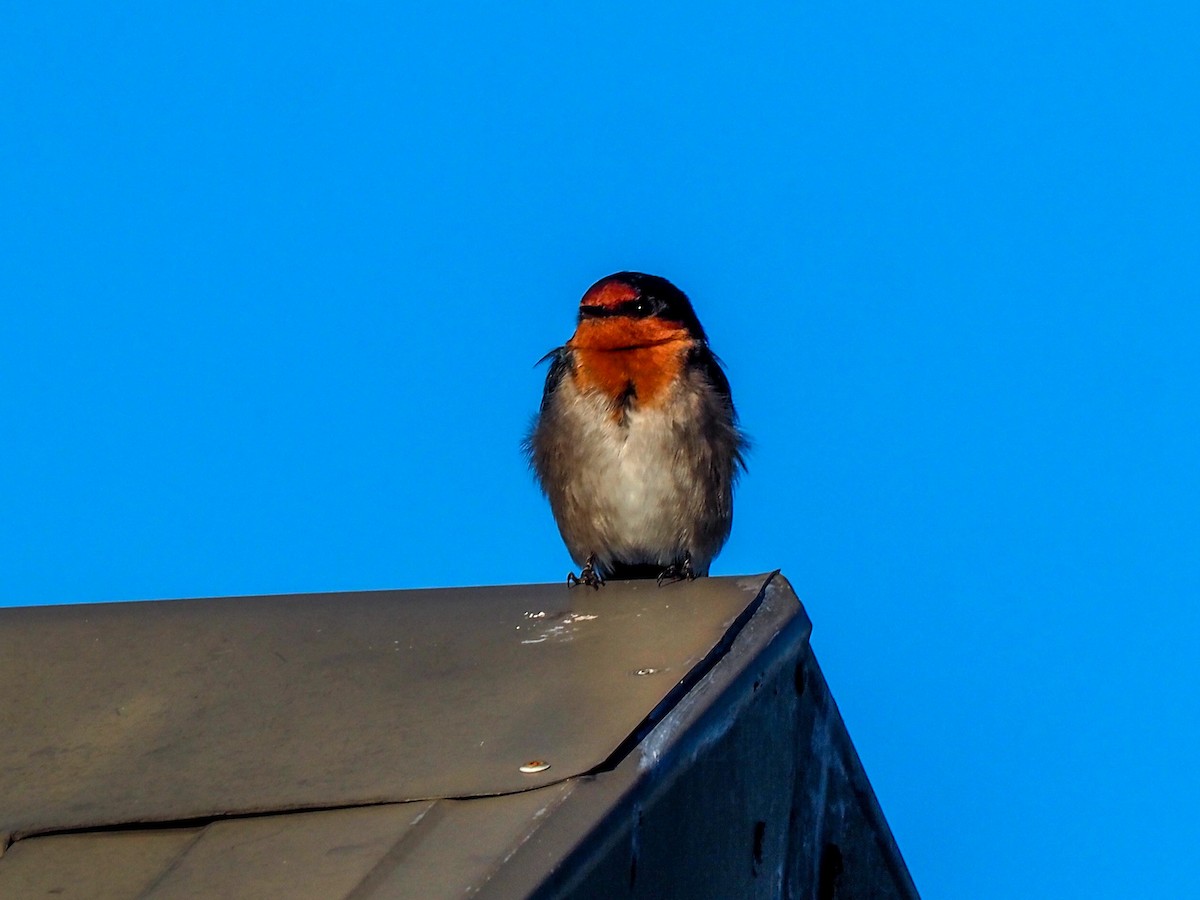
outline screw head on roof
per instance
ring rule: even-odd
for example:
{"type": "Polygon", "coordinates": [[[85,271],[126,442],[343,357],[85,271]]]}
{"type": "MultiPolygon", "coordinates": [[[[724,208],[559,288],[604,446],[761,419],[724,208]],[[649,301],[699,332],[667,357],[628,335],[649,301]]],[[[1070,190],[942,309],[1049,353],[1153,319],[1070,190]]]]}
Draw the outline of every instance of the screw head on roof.
{"type": "Polygon", "coordinates": [[[526,774],[535,774],[545,771],[551,767],[549,763],[541,760],[533,760],[519,767],[520,772],[526,774]]]}

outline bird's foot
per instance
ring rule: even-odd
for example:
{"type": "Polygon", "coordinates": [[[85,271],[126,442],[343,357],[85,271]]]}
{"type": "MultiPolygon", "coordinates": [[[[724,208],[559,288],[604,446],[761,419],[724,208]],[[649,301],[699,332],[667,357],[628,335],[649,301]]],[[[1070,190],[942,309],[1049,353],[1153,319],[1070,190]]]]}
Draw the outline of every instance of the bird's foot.
{"type": "Polygon", "coordinates": [[[657,584],[661,587],[664,582],[673,583],[683,580],[692,581],[696,578],[690,553],[685,553],[682,562],[673,563],[662,571],[657,578],[657,584]]]}
{"type": "Polygon", "coordinates": [[[567,577],[567,584],[569,588],[578,585],[588,586],[598,589],[606,583],[604,579],[595,569],[595,554],[589,554],[579,575],[570,572],[567,577]]]}

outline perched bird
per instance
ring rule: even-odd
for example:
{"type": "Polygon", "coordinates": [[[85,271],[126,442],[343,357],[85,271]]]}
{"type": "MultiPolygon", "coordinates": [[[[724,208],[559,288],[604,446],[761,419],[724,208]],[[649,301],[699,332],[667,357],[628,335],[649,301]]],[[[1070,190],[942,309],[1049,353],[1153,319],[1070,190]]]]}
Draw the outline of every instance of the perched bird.
{"type": "Polygon", "coordinates": [[[582,572],[568,575],[568,583],[599,587],[606,578],[657,577],[660,582],[704,575],[731,533],[733,489],[748,443],[739,429],[728,381],[687,296],[667,279],[642,273],[621,272],[603,278],[586,291],[580,303],[576,330],[568,342],[543,357],[551,362],[539,411],[524,446],[536,476],[549,501],[565,545],[582,572]]]}

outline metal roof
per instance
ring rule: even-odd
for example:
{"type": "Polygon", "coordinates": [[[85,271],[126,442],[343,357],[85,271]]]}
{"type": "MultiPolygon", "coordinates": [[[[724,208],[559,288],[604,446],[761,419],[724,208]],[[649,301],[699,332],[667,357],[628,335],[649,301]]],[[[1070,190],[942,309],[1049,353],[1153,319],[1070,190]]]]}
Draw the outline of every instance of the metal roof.
{"type": "Polygon", "coordinates": [[[707,578],[659,587],[652,581],[611,583],[599,591],[548,585],[188,600],[0,610],[0,759],[0,836],[9,847],[0,860],[0,897],[256,897],[527,896],[547,887],[627,794],[677,748],[702,733],[689,725],[706,715],[737,719],[736,707],[722,714],[719,699],[754,695],[732,687],[784,647],[792,666],[807,653],[808,620],[782,577],[707,578]]]}

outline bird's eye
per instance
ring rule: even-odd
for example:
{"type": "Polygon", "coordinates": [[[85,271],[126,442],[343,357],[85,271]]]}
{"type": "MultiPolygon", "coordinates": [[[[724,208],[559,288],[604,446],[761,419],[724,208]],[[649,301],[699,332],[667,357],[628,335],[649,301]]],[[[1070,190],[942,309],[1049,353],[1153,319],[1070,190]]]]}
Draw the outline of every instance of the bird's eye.
{"type": "Polygon", "coordinates": [[[614,307],[611,314],[635,318],[646,318],[655,315],[661,308],[658,302],[654,298],[638,297],[623,302],[614,307]]]}

